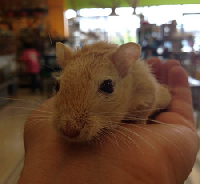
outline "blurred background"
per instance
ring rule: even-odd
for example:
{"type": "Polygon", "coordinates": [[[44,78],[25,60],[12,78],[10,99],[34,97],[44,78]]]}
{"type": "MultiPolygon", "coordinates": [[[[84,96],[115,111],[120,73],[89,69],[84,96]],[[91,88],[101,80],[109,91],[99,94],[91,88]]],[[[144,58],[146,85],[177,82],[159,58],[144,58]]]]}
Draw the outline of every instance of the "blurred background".
{"type": "MultiPolygon", "coordinates": [[[[200,25],[198,21],[200,18],[200,0],[95,0],[10,0],[0,0],[0,115],[1,126],[6,121],[1,118],[13,116],[14,120],[9,119],[8,124],[19,122],[22,123],[21,127],[23,130],[23,123],[30,112],[30,110],[52,95],[55,84],[53,77],[57,75],[61,70],[56,62],[55,47],[56,42],[61,42],[72,48],[80,47],[84,44],[91,44],[101,40],[105,40],[117,44],[121,44],[133,41],[139,43],[142,48],[142,53],[141,58],[146,59],[153,56],[157,56],[164,62],[168,59],[177,59],[188,73],[188,80],[190,84],[192,93],[195,122],[199,133],[200,123],[200,25]],[[23,118],[18,116],[24,114],[23,118]],[[29,112],[25,112],[29,107],[29,112]]],[[[200,155],[198,155],[196,164],[186,184],[200,184],[200,155]]],[[[3,169],[4,173],[8,173],[4,177],[0,178],[0,183],[15,183],[9,174],[12,170],[9,169],[9,164],[13,165],[12,161],[4,163],[8,169],[3,169]]],[[[20,159],[23,154],[23,147],[22,152],[16,153],[20,159]]],[[[10,152],[16,152],[16,147],[9,151],[10,152]]],[[[18,126],[12,128],[15,132],[18,126]]]]}

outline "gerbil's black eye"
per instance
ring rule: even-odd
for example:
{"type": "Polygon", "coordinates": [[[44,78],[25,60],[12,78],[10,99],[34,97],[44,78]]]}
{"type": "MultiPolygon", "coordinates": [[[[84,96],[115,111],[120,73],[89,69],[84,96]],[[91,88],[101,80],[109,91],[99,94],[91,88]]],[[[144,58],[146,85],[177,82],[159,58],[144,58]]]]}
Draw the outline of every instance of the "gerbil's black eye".
{"type": "Polygon", "coordinates": [[[110,80],[107,80],[103,81],[103,82],[100,86],[100,90],[106,93],[113,93],[114,92],[114,88],[112,80],[108,79],[110,80]]]}
{"type": "Polygon", "coordinates": [[[55,87],[55,91],[58,92],[60,88],[60,81],[58,80],[57,79],[55,87]]]}

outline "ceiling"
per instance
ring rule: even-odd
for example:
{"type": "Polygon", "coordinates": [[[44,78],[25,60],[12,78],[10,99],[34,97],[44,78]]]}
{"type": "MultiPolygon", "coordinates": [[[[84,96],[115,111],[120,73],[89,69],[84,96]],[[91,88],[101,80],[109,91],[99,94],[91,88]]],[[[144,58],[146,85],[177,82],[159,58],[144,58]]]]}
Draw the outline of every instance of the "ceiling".
{"type": "MultiPolygon", "coordinates": [[[[118,2],[117,5],[118,3],[117,7],[126,7],[131,5],[128,5],[127,1],[132,1],[130,0],[64,0],[65,2],[65,8],[68,9],[73,9],[90,8],[106,8],[112,7],[113,2],[118,2]],[[94,4],[98,4],[99,5],[94,5],[94,4]]],[[[139,0],[139,2],[138,6],[147,6],[160,5],[185,4],[200,4],[200,0],[139,0]]]]}

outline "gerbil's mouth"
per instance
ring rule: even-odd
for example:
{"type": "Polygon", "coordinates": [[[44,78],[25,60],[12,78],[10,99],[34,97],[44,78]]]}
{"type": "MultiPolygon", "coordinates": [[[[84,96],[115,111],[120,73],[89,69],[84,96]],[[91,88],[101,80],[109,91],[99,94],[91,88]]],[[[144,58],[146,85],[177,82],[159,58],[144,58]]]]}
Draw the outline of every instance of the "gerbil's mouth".
{"type": "Polygon", "coordinates": [[[70,142],[85,142],[92,141],[98,134],[101,129],[100,123],[93,123],[95,122],[91,120],[86,122],[84,121],[63,121],[57,118],[54,118],[53,121],[54,126],[59,134],[65,139],[70,142]]]}
{"type": "Polygon", "coordinates": [[[83,135],[82,136],[83,132],[83,128],[79,129],[81,128],[73,128],[66,126],[65,128],[61,127],[57,129],[58,131],[61,135],[63,137],[69,141],[74,142],[81,142],[83,135]]]}
{"type": "Polygon", "coordinates": [[[67,128],[65,129],[61,129],[61,133],[65,136],[71,138],[75,138],[79,136],[80,134],[80,130],[70,129],[71,128],[67,128]]]}
{"type": "Polygon", "coordinates": [[[61,135],[63,137],[70,142],[87,142],[93,140],[94,136],[95,138],[96,133],[94,132],[92,127],[89,127],[85,126],[85,127],[78,129],[74,129],[67,127],[65,128],[67,129],[59,128],[58,131],[61,135]]]}

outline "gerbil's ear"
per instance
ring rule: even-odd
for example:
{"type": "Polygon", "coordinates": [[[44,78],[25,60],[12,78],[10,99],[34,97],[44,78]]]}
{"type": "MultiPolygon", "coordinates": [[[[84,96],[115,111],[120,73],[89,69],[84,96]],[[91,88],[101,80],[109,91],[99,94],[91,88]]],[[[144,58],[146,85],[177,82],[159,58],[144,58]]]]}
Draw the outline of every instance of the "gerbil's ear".
{"type": "Polygon", "coordinates": [[[57,60],[61,67],[63,68],[66,66],[68,59],[69,61],[72,57],[72,51],[67,47],[63,44],[59,42],[57,43],[56,44],[56,54],[57,60]]]}
{"type": "Polygon", "coordinates": [[[132,66],[139,58],[141,53],[141,49],[139,45],[135,43],[131,42],[130,43],[124,44],[119,47],[115,52],[112,57],[112,61],[114,64],[117,70],[118,71],[121,78],[124,78],[127,74],[129,70],[132,66]]]}

